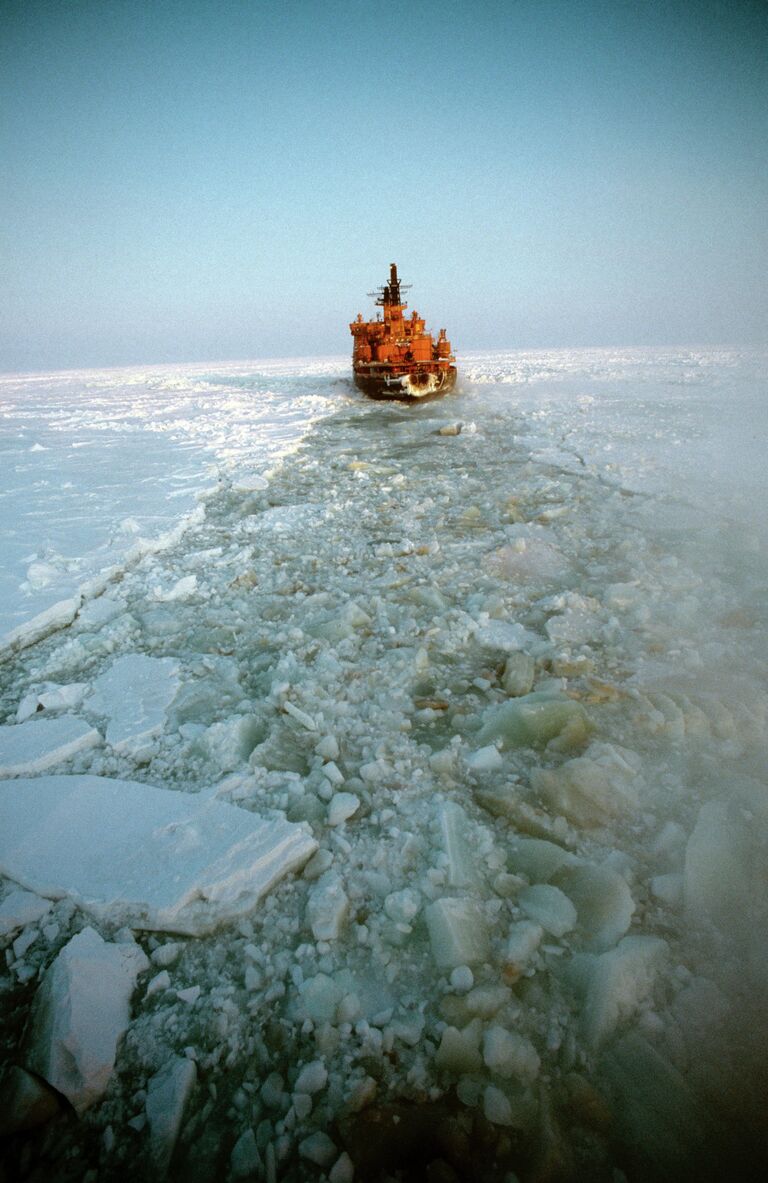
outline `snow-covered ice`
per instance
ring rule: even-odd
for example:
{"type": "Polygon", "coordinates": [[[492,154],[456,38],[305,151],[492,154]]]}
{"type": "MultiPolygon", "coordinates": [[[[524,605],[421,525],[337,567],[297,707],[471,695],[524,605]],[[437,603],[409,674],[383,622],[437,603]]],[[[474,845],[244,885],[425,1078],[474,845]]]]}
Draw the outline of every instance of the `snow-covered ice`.
{"type": "MultiPolygon", "coordinates": [[[[442,402],[409,407],[368,403],[345,382],[346,362],[176,369],[11,380],[25,451],[7,504],[18,514],[27,481],[26,548],[10,540],[10,622],[27,630],[0,665],[1,726],[14,732],[59,722],[105,734],[105,742],[58,754],[55,776],[28,771],[0,784],[2,827],[0,1026],[6,1060],[24,1066],[23,1028],[60,953],[90,924],[112,948],[140,948],[145,958],[105,1093],[79,1124],[71,1113],[20,1139],[15,1165],[54,1178],[64,1155],[70,1175],[120,1177],[168,1165],[172,1178],[391,1179],[665,1181],[764,1177],[768,956],[766,738],[768,657],[764,355],[746,351],[586,350],[475,355],[463,359],[460,389],[442,402]],[[302,853],[262,892],[258,836],[292,835],[302,853]],[[65,546],[67,499],[88,490],[79,545],[65,546]],[[44,463],[74,482],[57,502],[38,480],[44,463]],[[34,611],[70,596],[46,624],[23,625],[34,611]],[[34,507],[48,498],[48,536],[34,534],[34,507]]],[[[2,1086],[20,1122],[51,1109],[29,1073],[2,1086]]]]}
{"type": "Polygon", "coordinates": [[[264,474],[275,460],[295,447],[310,422],[334,408],[330,380],[346,371],[346,362],[322,360],[297,363],[276,361],[245,364],[166,366],[53,374],[0,375],[3,425],[0,447],[5,473],[12,477],[0,492],[0,533],[4,560],[0,574],[0,638],[11,635],[24,640],[74,616],[80,604],[80,589],[100,573],[117,571],[157,544],[174,539],[179,521],[194,512],[198,498],[223,480],[244,492],[262,490],[268,482],[264,474]]]}

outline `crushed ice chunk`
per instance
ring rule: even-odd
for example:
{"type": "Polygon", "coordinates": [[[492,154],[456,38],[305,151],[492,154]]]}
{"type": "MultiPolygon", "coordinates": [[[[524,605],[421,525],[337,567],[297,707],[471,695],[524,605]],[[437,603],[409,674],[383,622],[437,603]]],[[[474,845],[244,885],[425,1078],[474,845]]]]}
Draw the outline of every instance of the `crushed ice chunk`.
{"type": "Polygon", "coordinates": [[[507,1004],[512,996],[512,992],[507,986],[487,984],[475,986],[466,997],[465,1004],[467,1011],[474,1016],[484,1019],[488,1019],[494,1016],[501,1008],[507,1004]]]}
{"type": "Polygon", "coordinates": [[[46,915],[51,909],[52,905],[50,900],[44,899],[34,893],[22,890],[12,890],[0,903],[0,937],[8,935],[19,929],[36,922],[46,915]]]}
{"type": "Polygon", "coordinates": [[[259,738],[259,721],[251,716],[237,716],[211,724],[200,738],[200,743],[209,760],[217,766],[220,772],[233,772],[246,763],[259,738]]]}
{"type": "Polygon", "coordinates": [[[182,1125],[184,1112],[197,1079],[197,1069],[194,1061],[186,1057],[175,1056],[149,1080],[145,1107],[150,1136],[150,1150],[159,1174],[164,1175],[169,1165],[182,1125]]]}
{"type": "Polygon", "coordinates": [[[193,596],[197,589],[197,577],[194,573],[181,578],[170,587],[166,589],[158,586],[152,589],[151,598],[159,602],[171,602],[189,599],[193,596]]]}
{"type": "Polygon", "coordinates": [[[148,982],[145,993],[145,999],[149,998],[155,994],[167,990],[170,986],[171,979],[167,970],[161,970],[148,982]]]}
{"type": "Polygon", "coordinates": [[[333,862],[333,855],[328,849],[320,848],[315,853],[309,860],[306,865],[303,872],[304,878],[310,881],[319,879],[331,866],[333,862]]]}
{"type": "Polygon", "coordinates": [[[614,745],[597,743],[591,745],[584,755],[568,761],[557,769],[533,769],[531,775],[532,786],[549,808],[561,814],[574,824],[586,826],[604,825],[614,817],[636,810],[638,803],[638,791],[634,783],[638,770],[639,760],[635,754],[614,745]]]}
{"type": "Polygon", "coordinates": [[[684,875],[684,901],[687,914],[698,922],[708,921],[725,929],[743,924],[744,911],[751,894],[750,872],[750,834],[743,818],[725,802],[716,800],[705,803],[700,809],[694,829],[686,845],[684,875]]]}
{"type": "Polygon", "coordinates": [[[447,1026],[442,1033],[441,1042],[435,1057],[435,1063],[439,1070],[449,1072],[454,1075],[478,1072],[482,1066],[482,1058],[475,1041],[471,1035],[452,1026],[447,1026]]]}
{"type": "Polygon", "coordinates": [[[554,883],[566,894],[576,907],[579,927],[587,939],[587,947],[599,951],[611,948],[628,931],[635,908],[634,901],[625,879],[610,867],[584,863],[562,866],[553,878],[554,883]]]}
{"type": "Polygon", "coordinates": [[[518,697],[528,695],[533,687],[535,672],[535,661],[531,655],[520,651],[512,653],[507,657],[501,679],[503,689],[511,697],[518,697]]]}
{"type": "Polygon", "coordinates": [[[154,965],[167,968],[174,964],[180,955],[184,946],[178,942],[168,942],[158,946],[151,954],[151,960],[154,965]]]}
{"type": "Polygon", "coordinates": [[[264,491],[269,488],[269,482],[262,474],[243,472],[233,477],[231,486],[234,492],[243,493],[250,493],[264,491]]]}
{"type": "Polygon", "coordinates": [[[78,1113],[82,1113],[105,1094],[113,1070],[118,1043],[130,1020],[130,1000],[138,975],[149,967],[149,960],[137,944],[113,944],[105,942],[92,928],[86,927],[68,942],[47,971],[34,1003],[27,1067],[41,1076],[68,1099],[78,1113]]]}
{"type": "Polygon", "coordinates": [[[26,695],[17,709],[16,722],[20,723],[41,711],[47,711],[72,710],[81,703],[88,689],[87,683],[76,683],[60,686],[48,683],[44,689],[26,695]]]}
{"type": "Polygon", "coordinates": [[[40,934],[37,929],[33,927],[27,927],[23,931],[13,942],[12,946],[14,955],[17,960],[21,960],[30,947],[34,944],[40,934]]]}
{"type": "Polygon", "coordinates": [[[503,749],[522,747],[542,747],[551,741],[559,739],[562,748],[578,747],[585,743],[591,728],[581,704],[565,696],[547,691],[537,691],[488,708],[483,714],[483,724],[478,734],[478,742],[482,747],[499,739],[503,749]]]}
{"type": "Polygon", "coordinates": [[[483,1095],[483,1113],[487,1120],[495,1125],[512,1126],[512,1108],[509,1100],[503,1092],[494,1086],[489,1085],[485,1089],[483,1095]]]}
{"type": "Polygon", "coordinates": [[[338,1151],[335,1144],[328,1135],[321,1131],[316,1131],[299,1143],[299,1153],[301,1157],[323,1168],[329,1167],[337,1157],[338,1151]]]}
{"type": "Polygon", "coordinates": [[[322,771],[323,776],[334,786],[338,786],[344,782],[344,776],[333,760],[323,764],[322,771]]]}
{"type": "Polygon", "coordinates": [[[288,714],[307,730],[312,731],[317,731],[317,726],[314,720],[305,712],[293,704],[290,700],[286,699],[282,704],[283,710],[288,714]]]}
{"type": "Polygon", "coordinates": [[[594,640],[600,635],[601,623],[597,610],[599,606],[596,601],[588,597],[583,597],[575,593],[568,593],[562,600],[563,611],[557,615],[550,617],[545,626],[546,633],[555,645],[572,644],[583,644],[594,640]]]}
{"type": "Polygon", "coordinates": [[[306,909],[307,921],[316,940],[325,941],[338,939],[348,912],[349,901],[340,878],[334,871],[329,870],[323,874],[310,891],[306,909]]]}
{"type": "Polygon", "coordinates": [[[191,1006],[195,1004],[199,998],[202,992],[202,988],[198,985],[194,985],[177,991],[177,997],[186,1004],[191,1006]]]}
{"type": "Polygon", "coordinates": [[[523,527],[529,536],[518,536],[511,545],[506,545],[486,555],[483,564],[488,572],[497,578],[518,583],[548,583],[561,577],[567,569],[567,561],[559,550],[547,542],[529,534],[533,532],[528,528],[523,527]]]}
{"type": "Polygon", "coordinates": [[[278,1073],[274,1071],[268,1074],[261,1087],[260,1092],[261,1099],[267,1107],[274,1110],[278,1110],[282,1108],[286,1095],[284,1091],[284,1078],[278,1073]]]}
{"type": "Polygon", "coordinates": [[[324,735],[315,746],[315,752],[325,760],[334,761],[339,757],[340,751],[337,739],[332,735],[324,735]]]}
{"type": "Polygon", "coordinates": [[[402,1016],[395,1017],[391,1023],[391,1027],[394,1037],[400,1040],[408,1046],[415,1047],[421,1041],[425,1024],[424,1016],[418,1012],[410,1012],[402,1016]]]}
{"type": "Polygon", "coordinates": [[[639,935],[631,935],[623,938],[616,948],[599,955],[579,954],[574,960],[568,973],[585,998],[582,1020],[584,1036],[591,1048],[598,1048],[612,1035],[621,1022],[629,1018],[652,991],[656,977],[668,950],[667,943],[661,938],[639,935]]]}
{"type": "Polygon", "coordinates": [[[301,1121],[305,1119],[311,1114],[313,1107],[313,1101],[311,1096],[306,1093],[298,1092],[294,1092],[292,1099],[292,1106],[297,1118],[301,1121]]]}
{"type": "Polygon", "coordinates": [[[301,827],[278,819],[269,821],[229,804],[133,782],[90,776],[53,775],[0,784],[0,873],[45,896],[57,898],[67,895],[95,917],[140,928],[197,935],[212,931],[220,922],[248,913],[281,877],[302,866],[318,845],[301,827]]]}
{"type": "Polygon", "coordinates": [[[450,983],[453,990],[460,994],[464,994],[471,990],[474,984],[474,976],[470,967],[466,965],[461,965],[456,967],[451,971],[450,978],[450,983]]]}
{"type": "Polygon", "coordinates": [[[684,875],[677,873],[668,873],[652,877],[649,882],[649,888],[653,897],[672,909],[677,909],[683,905],[684,899],[684,875]]]}
{"type": "Polygon", "coordinates": [[[313,1095],[324,1088],[328,1079],[328,1071],[322,1061],[318,1060],[305,1065],[301,1070],[293,1086],[295,1092],[313,1095]]]}
{"type": "Polygon", "coordinates": [[[330,1183],[353,1183],[355,1170],[353,1162],[347,1152],[343,1152],[332,1167],[328,1177],[330,1183]]]}
{"type": "Polygon", "coordinates": [[[476,964],[485,960],[489,952],[489,942],[484,916],[477,902],[468,898],[443,898],[432,903],[425,909],[425,913],[433,956],[438,967],[449,969],[462,965],[476,964]]]}
{"type": "Polygon", "coordinates": [[[438,808],[438,825],[443,848],[447,859],[447,881],[451,886],[460,887],[476,885],[479,875],[473,851],[474,846],[470,832],[470,823],[464,810],[456,802],[447,801],[438,808]]]}
{"type": "Polygon", "coordinates": [[[522,624],[492,619],[488,623],[478,629],[475,635],[476,641],[485,649],[496,652],[507,653],[514,653],[524,649],[533,641],[538,640],[536,636],[527,630],[522,624]]]}
{"type": "Polygon", "coordinates": [[[508,939],[503,958],[504,968],[504,975],[507,981],[514,982],[526,971],[543,938],[543,929],[541,925],[530,920],[523,920],[515,923],[511,926],[508,939]]]}
{"type": "Polygon", "coordinates": [[[511,848],[510,862],[515,871],[526,875],[533,882],[547,882],[561,867],[575,863],[575,856],[558,845],[545,839],[517,837],[511,848]]]}
{"type": "Polygon", "coordinates": [[[493,1074],[506,1078],[514,1077],[528,1084],[532,1083],[538,1075],[540,1067],[540,1059],[533,1044],[526,1038],[517,1032],[510,1031],[495,1023],[485,1031],[483,1039],[483,1061],[493,1074]]]}
{"type": "Polygon", "coordinates": [[[384,909],[387,915],[397,923],[408,925],[417,915],[421,907],[421,897],[419,892],[411,888],[405,888],[399,891],[388,894],[384,901],[384,909]]]}
{"type": "Polygon", "coordinates": [[[102,741],[98,731],[82,720],[71,716],[60,716],[53,718],[32,718],[20,723],[0,726],[0,777],[21,777],[37,774],[65,761],[82,750],[92,747],[102,741]]]}
{"type": "Polygon", "coordinates": [[[337,792],[332,797],[328,807],[327,821],[329,825],[334,827],[342,824],[355,814],[360,806],[360,798],[353,793],[345,792],[337,792]]]}
{"type": "Polygon", "coordinates": [[[518,901],[520,907],[532,921],[554,936],[561,937],[574,928],[577,922],[577,911],[571,900],[558,888],[550,884],[535,884],[523,890],[520,895],[518,901]]]}
{"type": "Polygon", "coordinates": [[[247,1127],[236,1141],[230,1154],[230,1168],[232,1175],[235,1179],[246,1179],[263,1176],[263,1164],[259,1152],[255,1134],[251,1127],[247,1127]]]}
{"type": "Polygon", "coordinates": [[[465,763],[474,772],[494,771],[503,766],[503,759],[496,745],[491,744],[466,754],[465,763]]]}

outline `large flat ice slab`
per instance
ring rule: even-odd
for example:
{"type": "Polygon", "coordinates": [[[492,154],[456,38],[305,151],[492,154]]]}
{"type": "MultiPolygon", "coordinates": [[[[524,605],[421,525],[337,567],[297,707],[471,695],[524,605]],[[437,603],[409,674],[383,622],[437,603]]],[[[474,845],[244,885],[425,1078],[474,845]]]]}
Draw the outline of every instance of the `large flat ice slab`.
{"type": "Polygon", "coordinates": [[[69,896],[95,917],[136,928],[196,935],[212,931],[218,924],[247,913],[278,880],[304,863],[316,849],[317,842],[300,826],[281,820],[266,820],[233,805],[134,782],[90,776],[54,775],[0,783],[0,872],[37,894],[54,899],[69,896]]]}
{"type": "Polygon", "coordinates": [[[18,724],[0,726],[0,777],[25,776],[44,771],[64,761],[81,750],[95,745],[102,739],[98,731],[82,720],[70,715],[48,719],[31,719],[18,724]]]}

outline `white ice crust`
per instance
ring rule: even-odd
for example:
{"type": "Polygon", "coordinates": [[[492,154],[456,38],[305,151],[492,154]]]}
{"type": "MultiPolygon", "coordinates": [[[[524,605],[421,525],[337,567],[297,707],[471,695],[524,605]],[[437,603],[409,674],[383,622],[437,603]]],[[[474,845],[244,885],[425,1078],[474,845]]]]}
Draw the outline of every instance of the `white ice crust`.
{"type": "Polygon", "coordinates": [[[48,898],[70,897],[95,917],[144,929],[191,934],[210,932],[223,922],[248,912],[280,878],[305,863],[318,844],[302,827],[280,820],[266,820],[230,804],[132,782],[98,777],[61,775],[19,780],[0,786],[0,873],[48,898]]]}

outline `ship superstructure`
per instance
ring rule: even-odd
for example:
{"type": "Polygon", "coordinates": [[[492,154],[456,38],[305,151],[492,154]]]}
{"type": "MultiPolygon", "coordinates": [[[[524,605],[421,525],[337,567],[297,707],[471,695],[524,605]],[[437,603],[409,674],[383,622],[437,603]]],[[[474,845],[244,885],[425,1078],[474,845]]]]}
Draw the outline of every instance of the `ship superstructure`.
{"type": "Polygon", "coordinates": [[[409,317],[404,314],[408,306],[402,299],[402,292],[412,285],[403,285],[398,278],[397,267],[393,262],[390,267],[390,281],[370,294],[382,311],[375,320],[364,322],[362,312],[349,326],[354,339],[353,354],[353,372],[356,385],[370,397],[406,400],[420,399],[446,392],[454,386],[457,374],[454,357],[444,328],[440,330],[437,340],[426,330],[424,319],[414,310],[409,317]]]}

